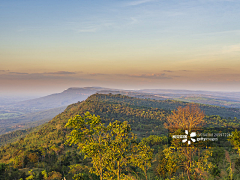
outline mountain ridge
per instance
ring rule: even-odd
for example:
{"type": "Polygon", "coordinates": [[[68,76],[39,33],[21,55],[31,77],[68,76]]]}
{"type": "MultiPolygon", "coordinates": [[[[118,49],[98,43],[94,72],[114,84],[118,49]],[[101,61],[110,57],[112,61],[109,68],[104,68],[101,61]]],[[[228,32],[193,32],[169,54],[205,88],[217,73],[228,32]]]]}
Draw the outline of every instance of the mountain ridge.
{"type": "MultiPolygon", "coordinates": [[[[41,126],[48,129],[48,125],[53,126],[51,125],[55,124],[53,129],[47,131],[51,134],[51,130],[55,131],[56,129],[65,131],[64,126],[67,122],[68,119],[78,114],[82,115],[87,111],[94,114],[98,112],[96,115],[100,115],[104,120],[105,123],[111,121],[111,114],[113,113],[120,112],[117,116],[121,121],[122,116],[126,116],[126,118],[130,118],[133,123],[141,119],[130,116],[126,114],[126,111],[134,112],[134,113],[141,112],[146,111],[145,108],[152,112],[158,111],[158,109],[164,111],[169,114],[171,110],[175,109],[179,106],[186,106],[188,102],[184,102],[172,100],[159,100],[143,99],[116,94],[117,95],[109,94],[97,94],[92,95],[84,101],[75,103],[70,105],[61,113],[56,116],[48,122],[41,126]],[[109,108],[103,108],[103,106],[107,106],[109,108]],[[138,109],[136,112],[134,109],[138,109]]],[[[216,115],[218,116],[211,117],[217,121],[221,121],[220,113],[233,113],[235,109],[229,109],[222,107],[218,107],[206,105],[200,105],[200,108],[205,111],[207,116],[216,115]],[[229,110],[230,112],[226,111],[229,110]]],[[[228,119],[225,124],[229,124],[237,122],[233,120],[228,119]]],[[[153,120],[145,113],[144,117],[149,118],[147,125],[150,127],[148,123],[153,120]]],[[[235,112],[239,119],[240,117],[240,111],[238,108],[238,112],[235,112]]],[[[133,128],[138,127],[138,124],[134,124],[133,128]]],[[[141,122],[142,125],[146,123],[141,122]]],[[[45,134],[43,132],[39,134],[45,134]]],[[[137,117],[139,116],[136,114],[137,117]]],[[[151,127],[154,128],[154,126],[151,127]]]]}
{"type": "MultiPolygon", "coordinates": [[[[159,100],[168,100],[166,99],[174,100],[204,104],[209,104],[215,106],[227,107],[234,108],[240,108],[240,99],[237,98],[233,99],[231,94],[224,92],[197,91],[185,90],[154,89],[130,90],[113,89],[101,87],[70,87],[62,92],[52,94],[42,97],[6,105],[0,105],[0,119],[1,123],[0,128],[0,134],[2,134],[11,131],[23,129],[29,127],[29,126],[22,127],[22,124],[26,124],[27,122],[31,122],[36,125],[36,124],[40,124],[49,120],[64,110],[65,109],[60,107],[65,107],[70,104],[85,100],[90,96],[95,93],[105,93],[120,94],[140,98],[147,98],[159,100]],[[220,96],[214,96],[214,92],[215,93],[220,96]],[[193,94],[196,93],[201,93],[203,94],[193,94]]],[[[230,117],[234,117],[235,112],[232,114],[227,115],[230,117]]],[[[240,98],[240,93],[236,92],[236,93],[240,98]]],[[[238,109],[234,110],[238,112],[238,109]]]]}

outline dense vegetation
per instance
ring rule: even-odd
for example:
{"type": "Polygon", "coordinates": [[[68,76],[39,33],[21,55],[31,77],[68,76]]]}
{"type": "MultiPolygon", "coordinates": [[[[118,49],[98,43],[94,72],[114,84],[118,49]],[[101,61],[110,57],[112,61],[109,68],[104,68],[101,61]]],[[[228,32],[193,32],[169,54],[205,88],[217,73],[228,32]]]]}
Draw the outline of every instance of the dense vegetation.
{"type": "MultiPolygon", "coordinates": [[[[96,98],[102,101],[105,101],[109,103],[117,103],[132,107],[140,107],[144,108],[145,107],[150,108],[148,107],[163,109],[167,110],[171,110],[175,109],[180,106],[185,106],[189,103],[187,102],[172,100],[156,100],[148,98],[146,99],[137,98],[125,96],[119,95],[121,94],[115,95],[109,94],[111,95],[100,95],[96,96],[96,95],[91,96],[92,98],[96,98]]],[[[240,118],[240,109],[238,108],[229,108],[211,105],[205,104],[198,104],[200,108],[204,111],[206,115],[218,115],[224,118],[232,118],[237,117],[235,118],[240,118]]]]}
{"type": "MultiPolygon", "coordinates": [[[[93,164],[91,157],[84,158],[85,154],[77,149],[77,144],[65,144],[66,140],[72,129],[65,127],[69,119],[74,119],[75,115],[84,116],[87,111],[91,114],[99,115],[101,121],[106,126],[118,120],[120,122],[127,121],[133,133],[137,134],[138,139],[136,141],[137,145],[140,142],[153,149],[153,157],[151,167],[147,171],[147,178],[151,179],[155,178],[173,178],[181,175],[183,179],[186,178],[184,173],[186,169],[180,167],[179,163],[184,162],[183,152],[177,151],[173,151],[167,147],[167,140],[166,136],[167,132],[163,125],[168,122],[168,117],[172,114],[171,110],[179,106],[185,107],[187,103],[169,100],[159,101],[148,99],[141,99],[118,95],[112,95],[94,94],[85,101],[76,103],[68,106],[64,112],[58,115],[49,122],[43,125],[40,129],[36,129],[24,137],[13,143],[8,144],[0,148],[0,179],[45,179],[61,179],[64,177],[68,180],[80,173],[82,179],[99,179],[99,174],[95,173],[88,173],[93,164]],[[169,168],[172,162],[173,169],[169,168]]],[[[212,169],[200,169],[201,166],[197,167],[199,178],[202,171],[207,176],[211,177],[215,176],[228,177],[230,173],[227,166],[219,162],[226,161],[230,161],[235,163],[235,175],[232,171],[232,175],[236,176],[238,160],[234,149],[220,149],[224,155],[216,163],[210,154],[218,153],[219,149],[207,150],[198,150],[201,155],[199,156],[194,155],[196,159],[195,163],[212,161],[212,169]],[[230,154],[230,159],[225,159],[225,153],[230,154]]],[[[200,108],[209,114],[204,119],[206,126],[216,127],[229,126],[239,127],[239,118],[222,118],[219,114],[232,112],[232,109],[223,108],[205,105],[201,105],[200,108]]],[[[140,167],[136,165],[130,164],[128,169],[124,169],[131,179],[147,179],[140,167]]],[[[240,113],[237,108],[236,113],[240,113]]]]}
{"type": "Polygon", "coordinates": [[[36,127],[34,128],[30,128],[23,130],[18,130],[10,133],[4,134],[0,136],[0,146],[2,146],[9,143],[13,142],[20,138],[25,136],[36,129],[37,128],[38,128],[40,127],[36,127]]]}
{"type": "Polygon", "coordinates": [[[240,104],[239,101],[235,101],[227,98],[222,97],[218,97],[217,99],[217,97],[213,98],[209,97],[193,96],[189,96],[191,97],[183,97],[175,98],[175,100],[191,102],[199,103],[204,104],[209,104],[219,106],[235,108],[240,108],[240,104]]]}

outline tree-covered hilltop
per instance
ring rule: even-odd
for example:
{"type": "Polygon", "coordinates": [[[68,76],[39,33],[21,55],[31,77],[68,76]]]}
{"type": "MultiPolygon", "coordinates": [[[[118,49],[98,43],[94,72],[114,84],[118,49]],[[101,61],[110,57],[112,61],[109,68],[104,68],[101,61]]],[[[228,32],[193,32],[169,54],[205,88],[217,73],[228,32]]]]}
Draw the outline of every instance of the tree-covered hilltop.
{"type": "MultiPolygon", "coordinates": [[[[1,162],[7,162],[13,160],[14,156],[19,154],[19,149],[26,149],[39,147],[43,146],[50,147],[57,144],[60,147],[65,141],[66,136],[70,131],[64,127],[67,122],[69,118],[73,117],[76,115],[82,115],[88,111],[93,114],[99,115],[104,123],[108,123],[114,120],[124,121],[128,121],[131,125],[133,130],[144,136],[157,133],[155,134],[161,133],[162,126],[165,121],[166,117],[170,112],[169,110],[165,110],[154,108],[143,108],[139,109],[136,107],[132,107],[116,102],[114,103],[101,100],[102,95],[93,95],[83,102],[79,102],[68,106],[63,113],[58,115],[50,121],[42,126],[42,128],[27,135],[16,142],[11,144],[9,144],[2,148],[2,152],[10,152],[11,155],[4,156],[3,153],[1,155],[1,162]]],[[[127,96],[123,96],[124,98],[128,98],[127,96]]],[[[109,96],[112,100],[112,95],[109,96]]],[[[108,96],[103,96],[105,97],[107,98],[108,96]]]]}
{"type": "MultiPolygon", "coordinates": [[[[111,94],[95,94],[91,96],[86,100],[93,100],[97,99],[103,101],[114,103],[122,104],[128,106],[142,108],[146,107],[149,108],[149,107],[163,109],[167,110],[171,110],[175,109],[180,106],[186,106],[189,102],[180,101],[174,100],[156,100],[148,98],[142,99],[144,98],[138,98],[126,96],[118,94],[115,95],[111,94]]],[[[224,118],[233,118],[235,117],[239,119],[240,117],[240,109],[238,108],[229,108],[211,105],[206,104],[202,104],[196,103],[200,108],[200,109],[204,111],[206,115],[218,115],[224,118]]]]}
{"type": "MultiPolygon", "coordinates": [[[[171,110],[175,109],[179,106],[186,106],[187,103],[185,102],[170,100],[161,100],[143,99],[125,96],[119,94],[115,95],[111,94],[94,94],[82,103],[79,102],[75,104],[70,105],[63,113],[55,117],[51,122],[52,123],[57,124],[61,121],[54,123],[57,119],[61,119],[62,125],[63,127],[63,121],[76,114],[83,114],[87,111],[98,115],[102,118],[103,122],[110,122],[114,119],[119,119],[117,120],[123,121],[127,120],[132,126],[133,131],[137,133],[142,136],[154,134],[160,134],[165,130],[161,127],[165,121],[165,117],[171,112],[171,110]]],[[[208,105],[204,105],[198,104],[203,111],[207,114],[206,118],[208,126],[219,126],[223,127],[228,126],[237,126],[239,122],[237,118],[239,109],[226,108],[208,105]],[[234,118],[228,118],[230,117],[236,117],[234,118]]],[[[14,142],[18,138],[22,137],[28,134],[31,131],[29,129],[13,132],[0,136],[0,146],[10,142],[14,142]]],[[[48,131],[45,128],[44,131],[48,131]]],[[[48,130],[52,132],[52,129],[48,130]]]]}
{"type": "MultiPolygon", "coordinates": [[[[73,118],[77,115],[82,116],[88,111],[90,113],[100,117],[102,122],[107,126],[117,120],[121,122],[127,121],[131,128],[133,133],[137,134],[138,138],[137,142],[141,140],[154,149],[155,162],[164,155],[167,156],[167,154],[157,155],[158,151],[164,148],[164,145],[167,143],[166,138],[167,131],[164,127],[164,125],[167,121],[167,117],[171,116],[171,110],[181,106],[185,107],[187,103],[178,101],[164,100],[165,101],[135,98],[121,95],[103,94],[94,94],[84,101],[69,105],[64,112],[58,115],[49,122],[44,124],[40,129],[36,129],[15,142],[8,144],[0,148],[0,164],[4,172],[8,172],[9,178],[24,176],[24,173],[29,175],[32,173],[38,174],[38,176],[42,176],[40,172],[45,170],[48,175],[53,171],[53,175],[71,178],[75,172],[87,172],[87,168],[91,167],[91,160],[87,158],[83,159],[83,154],[78,151],[75,145],[70,146],[65,144],[66,140],[72,129],[65,127],[69,119],[73,118]],[[31,169],[35,171],[27,173],[27,171],[31,169]],[[75,167],[76,164],[80,164],[80,166],[75,167]]],[[[238,127],[240,120],[236,118],[231,118],[225,119],[217,115],[209,115],[204,118],[206,122],[206,126],[216,127],[229,126],[238,127]]],[[[227,109],[226,113],[233,110],[212,106],[205,105],[199,107],[203,110],[217,114],[217,112],[224,113],[224,109],[227,109]]],[[[157,171],[156,167],[150,170],[150,171],[153,176],[155,170],[160,174],[162,170],[157,171]]],[[[135,169],[134,172],[139,171],[139,169],[135,169]]]]}

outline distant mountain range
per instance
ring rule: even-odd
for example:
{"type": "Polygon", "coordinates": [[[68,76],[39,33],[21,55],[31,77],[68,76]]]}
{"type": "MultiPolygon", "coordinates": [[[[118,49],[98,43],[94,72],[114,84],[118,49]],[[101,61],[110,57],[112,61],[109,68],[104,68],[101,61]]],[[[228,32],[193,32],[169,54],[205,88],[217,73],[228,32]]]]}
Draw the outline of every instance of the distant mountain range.
{"type": "Polygon", "coordinates": [[[128,90],[113,89],[100,87],[87,87],[79,88],[70,88],[60,93],[53,94],[46,96],[29,100],[17,101],[13,99],[1,98],[0,105],[0,135],[11,131],[24,129],[42,124],[50,120],[58,114],[64,111],[65,108],[69,105],[87,99],[91,95],[96,93],[109,94],[109,93],[116,94],[120,94],[140,98],[147,98],[159,100],[165,100],[169,99],[187,102],[192,102],[217,106],[220,106],[228,108],[240,108],[240,92],[223,92],[201,91],[179,90],[157,89],[128,90]]]}
{"type": "Polygon", "coordinates": [[[8,108],[12,108],[22,110],[26,112],[33,112],[45,110],[69,105],[76,102],[85,100],[86,98],[92,94],[96,93],[96,92],[101,90],[104,88],[98,87],[86,87],[84,88],[70,88],[60,93],[53,94],[46,96],[34,99],[22,101],[11,104],[6,107],[8,108]]]}
{"type": "Polygon", "coordinates": [[[99,92],[104,93],[121,94],[130,96],[135,97],[143,98],[147,98],[159,100],[164,100],[168,99],[181,101],[188,102],[192,102],[196,103],[212,105],[225,107],[232,108],[240,108],[240,92],[221,92],[205,91],[201,91],[179,90],[157,89],[145,89],[143,90],[130,91],[122,90],[115,90],[111,91],[107,90],[102,90],[99,92]]]}
{"type": "Polygon", "coordinates": [[[46,96],[29,100],[26,100],[17,102],[4,101],[0,102],[0,134],[6,133],[10,131],[24,129],[35,126],[41,124],[50,120],[58,114],[64,111],[65,108],[69,105],[76,102],[85,100],[86,98],[100,90],[106,89],[107,88],[95,87],[87,87],[83,88],[70,88],[60,93],[53,94],[46,96]]]}

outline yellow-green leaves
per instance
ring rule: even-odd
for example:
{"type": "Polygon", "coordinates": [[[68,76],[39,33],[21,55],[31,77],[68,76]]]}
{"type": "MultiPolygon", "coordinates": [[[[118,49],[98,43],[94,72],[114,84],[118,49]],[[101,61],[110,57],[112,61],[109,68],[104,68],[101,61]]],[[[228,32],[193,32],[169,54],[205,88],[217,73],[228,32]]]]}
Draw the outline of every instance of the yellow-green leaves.
{"type": "MultiPolygon", "coordinates": [[[[126,176],[123,172],[130,164],[141,168],[146,175],[147,170],[151,165],[151,161],[153,153],[149,146],[144,143],[137,145],[136,140],[136,135],[131,132],[131,128],[129,124],[125,120],[125,122],[116,121],[106,126],[103,125],[99,116],[91,115],[88,111],[83,117],[78,115],[70,119],[66,125],[66,127],[70,127],[73,128],[71,133],[67,140],[66,144],[72,145],[73,144],[77,144],[81,152],[84,153],[85,157],[91,158],[92,168],[88,171],[101,177],[100,179],[116,179],[120,180],[126,176]]],[[[83,170],[76,173],[74,177],[76,179],[81,179],[82,174],[83,170]]]]}
{"type": "Polygon", "coordinates": [[[151,166],[151,161],[153,157],[153,149],[152,149],[142,141],[142,142],[137,145],[134,146],[133,149],[134,150],[131,157],[131,162],[134,166],[139,167],[144,173],[144,177],[145,175],[146,180],[148,179],[147,175],[147,171],[151,166]]]}
{"type": "Polygon", "coordinates": [[[69,119],[68,124],[67,122],[66,127],[70,127],[73,128],[71,134],[68,138],[66,144],[72,145],[73,144],[77,144],[81,152],[85,154],[85,158],[88,157],[92,159],[93,168],[93,172],[101,177],[102,180],[103,174],[103,170],[105,165],[104,162],[107,141],[106,130],[105,126],[101,122],[101,120],[99,116],[92,115],[88,112],[87,111],[83,117],[82,117],[78,115],[73,118],[69,119]]]}
{"type": "Polygon", "coordinates": [[[232,132],[232,136],[230,136],[228,140],[230,141],[233,146],[234,144],[234,148],[238,150],[239,156],[240,154],[240,131],[234,130],[236,131],[232,132]]]}
{"type": "Polygon", "coordinates": [[[107,128],[109,135],[109,145],[108,145],[106,157],[107,157],[107,163],[106,168],[108,172],[104,176],[108,179],[112,179],[116,178],[119,180],[119,179],[124,177],[126,175],[121,171],[130,164],[130,159],[133,152],[132,149],[133,149],[134,141],[137,137],[132,133],[131,132],[131,128],[129,124],[125,121],[125,122],[116,121],[112,123],[110,123],[107,127],[107,128]]]}

